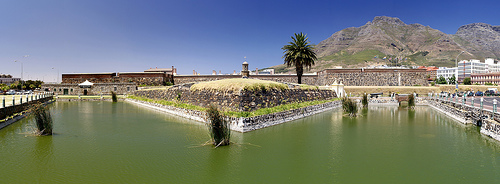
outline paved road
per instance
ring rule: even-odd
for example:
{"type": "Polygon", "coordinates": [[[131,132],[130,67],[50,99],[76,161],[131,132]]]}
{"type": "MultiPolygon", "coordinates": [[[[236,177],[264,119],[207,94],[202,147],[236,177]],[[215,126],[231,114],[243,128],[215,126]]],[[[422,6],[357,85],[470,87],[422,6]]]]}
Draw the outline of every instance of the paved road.
{"type": "MultiPolygon", "coordinates": [[[[500,105],[500,97],[498,97],[484,96],[483,104],[483,108],[485,109],[492,110],[493,108],[493,99],[496,99],[497,101],[497,106],[500,105]]],[[[480,98],[482,97],[476,96],[474,98],[474,105],[475,107],[479,107],[480,105],[480,98]]],[[[466,97],[466,103],[467,105],[471,105],[472,99],[472,97],[466,97]]],[[[462,97],[458,97],[458,102],[461,103],[462,103],[462,97]]],[[[453,102],[457,101],[455,100],[457,99],[453,98],[453,102]]],[[[498,111],[498,108],[497,109],[498,111]]]]}

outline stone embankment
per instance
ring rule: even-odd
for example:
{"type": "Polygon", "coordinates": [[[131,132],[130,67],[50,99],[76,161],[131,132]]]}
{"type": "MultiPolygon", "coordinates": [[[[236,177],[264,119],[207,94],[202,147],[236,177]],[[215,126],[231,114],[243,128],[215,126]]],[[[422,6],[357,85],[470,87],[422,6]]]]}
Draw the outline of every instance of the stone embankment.
{"type": "Polygon", "coordinates": [[[262,108],[267,108],[290,103],[299,102],[318,100],[329,100],[334,98],[337,96],[334,90],[306,90],[296,89],[276,90],[276,89],[261,91],[263,90],[251,91],[244,90],[238,91],[226,91],[194,90],[190,90],[189,86],[175,86],[166,90],[152,90],[136,91],[134,95],[147,98],[181,102],[204,107],[208,107],[208,105],[213,104],[217,105],[220,109],[235,111],[253,111],[262,108]]]}
{"type": "Polygon", "coordinates": [[[33,97],[28,97],[28,102],[24,101],[24,103],[6,107],[0,108],[0,120],[5,120],[2,122],[0,122],[0,129],[1,129],[25,117],[24,113],[28,110],[30,106],[36,103],[46,103],[53,100],[53,96],[49,94],[40,94],[36,95],[33,95],[33,97]]]}
{"type": "Polygon", "coordinates": [[[445,114],[451,117],[464,124],[473,124],[477,126],[481,126],[481,133],[497,140],[500,141],[500,125],[497,121],[500,120],[500,113],[494,113],[490,110],[472,106],[466,104],[462,105],[461,102],[458,102],[450,100],[450,101],[437,98],[427,98],[428,105],[445,114]]]}
{"type": "MultiPolygon", "coordinates": [[[[230,123],[230,126],[232,130],[240,132],[246,132],[255,130],[275,125],[294,120],[302,118],[315,114],[336,108],[341,107],[341,103],[338,99],[337,101],[329,102],[322,104],[315,105],[302,108],[296,109],[280,112],[264,115],[252,117],[242,117],[238,118],[234,117],[230,117],[227,119],[230,123]]],[[[147,102],[130,99],[126,99],[126,101],[135,104],[158,110],[182,117],[205,123],[207,122],[205,112],[180,108],[147,102]]]]}

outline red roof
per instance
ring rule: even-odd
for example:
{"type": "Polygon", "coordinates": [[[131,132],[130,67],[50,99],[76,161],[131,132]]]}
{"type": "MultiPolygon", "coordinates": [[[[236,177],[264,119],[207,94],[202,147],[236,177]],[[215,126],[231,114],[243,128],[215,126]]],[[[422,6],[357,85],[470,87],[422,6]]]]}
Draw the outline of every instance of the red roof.
{"type": "Polygon", "coordinates": [[[420,66],[416,69],[426,69],[426,71],[434,71],[440,69],[438,67],[432,66],[428,67],[422,66],[420,66]]]}

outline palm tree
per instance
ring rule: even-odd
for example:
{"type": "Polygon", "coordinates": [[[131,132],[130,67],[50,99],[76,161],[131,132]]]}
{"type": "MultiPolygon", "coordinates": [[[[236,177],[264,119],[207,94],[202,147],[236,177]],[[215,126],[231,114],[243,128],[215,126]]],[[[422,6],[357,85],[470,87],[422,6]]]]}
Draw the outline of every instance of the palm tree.
{"type": "Polygon", "coordinates": [[[284,51],[284,56],[281,58],[284,58],[284,63],[288,66],[295,66],[296,71],[298,79],[298,83],[301,84],[301,79],[303,72],[304,67],[310,68],[315,63],[313,62],[317,59],[316,54],[313,50],[314,49],[312,45],[309,45],[308,38],[301,32],[300,34],[294,33],[295,37],[292,36],[293,41],[288,43],[290,45],[286,45],[282,48],[284,51]]]}

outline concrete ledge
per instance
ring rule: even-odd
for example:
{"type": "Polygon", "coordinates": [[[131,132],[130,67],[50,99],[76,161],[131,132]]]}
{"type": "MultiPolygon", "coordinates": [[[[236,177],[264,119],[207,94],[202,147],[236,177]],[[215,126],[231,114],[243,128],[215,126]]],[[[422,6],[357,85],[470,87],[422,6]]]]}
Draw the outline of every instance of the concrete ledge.
{"type": "MultiPolygon", "coordinates": [[[[25,111],[24,111],[19,115],[15,116],[11,119],[7,119],[5,122],[1,123],[0,124],[0,129],[2,129],[22,119],[28,115],[30,114],[25,111]]],[[[46,105],[54,102],[56,100],[51,100],[44,103],[46,105]]]]}
{"type": "MultiPolygon", "coordinates": [[[[247,132],[263,128],[280,124],[302,118],[309,116],[332,109],[341,107],[341,103],[338,99],[338,101],[329,102],[325,103],[292,110],[280,112],[264,115],[252,117],[246,117],[236,118],[230,117],[227,119],[230,123],[231,129],[232,130],[240,132],[247,132]]],[[[169,106],[153,103],[130,99],[126,99],[125,101],[141,106],[165,112],[174,115],[194,120],[203,123],[207,123],[206,118],[205,112],[185,109],[169,106]]]]}
{"type": "Polygon", "coordinates": [[[446,110],[442,109],[434,104],[432,103],[434,102],[430,102],[429,104],[428,102],[428,106],[429,106],[436,110],[437,111],[442,113],[454,119],[463,124],[467,124],[467,123],[466,119],[463,118],[455,115],[451,113],[446,110]]]}
{"type": "Polygon", "coordinates": [[[11,119],[9,119],[2,123],[0,123],[0,129],[2,129],[20,120],[26,116],[27,116],[27,113],[23,113],[20,115],[18,115],[14,117],[11,119]]]}

